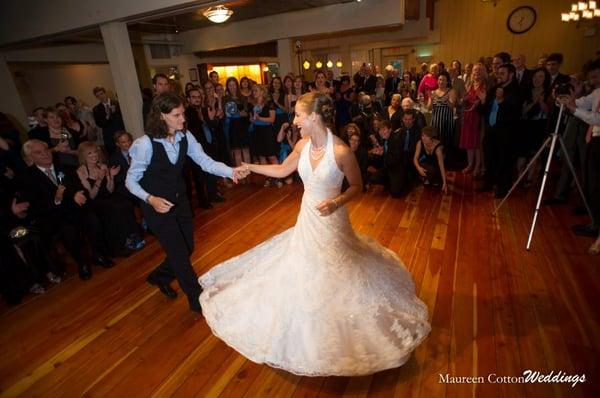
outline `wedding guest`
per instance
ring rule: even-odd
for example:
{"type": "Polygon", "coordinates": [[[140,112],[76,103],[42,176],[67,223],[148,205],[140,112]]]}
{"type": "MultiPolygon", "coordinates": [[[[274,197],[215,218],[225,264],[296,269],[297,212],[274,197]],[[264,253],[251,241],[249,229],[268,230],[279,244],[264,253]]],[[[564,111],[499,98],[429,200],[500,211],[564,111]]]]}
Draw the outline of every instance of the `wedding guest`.
{"type": "Polygon", "coordinates": [[[443,193],[447,195],[447,186],[445,169],[444,164],[444,153],[441,141],[437,139],[437,135],[434,127],[430,126],[426,126],[422,131],[421,140],[417,142],[413,162],[416,169],[419,174],[424,185],[431,185],[435,187],[440,186],[443,193]]]}

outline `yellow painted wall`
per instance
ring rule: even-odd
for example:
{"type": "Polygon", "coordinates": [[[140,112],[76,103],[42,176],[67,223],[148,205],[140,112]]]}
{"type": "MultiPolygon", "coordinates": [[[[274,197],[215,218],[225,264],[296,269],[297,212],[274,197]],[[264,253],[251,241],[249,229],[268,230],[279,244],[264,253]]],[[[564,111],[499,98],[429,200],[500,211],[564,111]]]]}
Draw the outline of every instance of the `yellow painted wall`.
{"type": "Polygon", "coordinates": [[[464,62],[476,61],[481,55],[492,55],[502,50],[507,51],[512,54],[525,54],[529,68],[535,65],[541,53],[561,52],[564,56],[563,70],[568,73],[578,72],[582,64],[600,50],[600,18],[581,23],[578,29],[575,22],[565,23],[560,21],[560,13],[569,11],[572,1],[556,0],[498,0],[495,8],[492,3],[478,0],[440,0],[436,2],[435,26],[439,31],[440,43],[430,46],[434,61],[443,60],[447,63],[456,58],[464,62]],[[506,26],[507,17],[514,8],[524,5],[532,6],[537,11],[537,20],[532,29],[524,34],[516,35],[510,32],[506,26]],[[591,37],[584,37],[584,30],[589,27],[595,27],[597,33],[591,37]]]}

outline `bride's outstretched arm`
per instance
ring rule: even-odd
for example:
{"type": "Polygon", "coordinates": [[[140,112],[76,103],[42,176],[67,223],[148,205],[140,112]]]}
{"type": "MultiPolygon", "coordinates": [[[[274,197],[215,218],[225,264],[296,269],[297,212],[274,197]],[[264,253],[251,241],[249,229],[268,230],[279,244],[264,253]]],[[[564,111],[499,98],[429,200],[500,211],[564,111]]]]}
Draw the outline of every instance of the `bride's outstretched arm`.
{"type": "Polygon", "coordinates": [[[300,153],[307,140],[302,138],[295,146],[294,149],[282,164],[270,165],[244,164],[244,167],[248,167],[248,170],[254,173],[261,174],[269,177],[278,178],[284,178],[288,176],[297,169],[300,153]]]}

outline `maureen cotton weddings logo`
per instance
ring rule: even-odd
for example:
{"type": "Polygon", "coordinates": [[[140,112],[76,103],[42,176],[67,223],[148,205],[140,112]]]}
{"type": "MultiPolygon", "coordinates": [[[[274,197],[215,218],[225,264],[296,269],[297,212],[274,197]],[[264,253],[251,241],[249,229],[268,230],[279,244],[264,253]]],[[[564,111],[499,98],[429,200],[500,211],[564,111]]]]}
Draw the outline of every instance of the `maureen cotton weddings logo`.
{"type": "Polygon", "coordinates": [[[573,387],[578,384],[586,381],[585,374],[577,375],[571,375],[561,371],[556,372],[552,371],[546,374],[528,369],[524,371],[522,375],[518,376],[503,376],[493,373],[487,375],[487,377],[481,376],[453,376],[449,374],[439,374],[439,379],[438,383],[451,384],[482,384],[487,382],[492,384],[503,383],[509,384],[530,383],[568,383],[573,387]]]}

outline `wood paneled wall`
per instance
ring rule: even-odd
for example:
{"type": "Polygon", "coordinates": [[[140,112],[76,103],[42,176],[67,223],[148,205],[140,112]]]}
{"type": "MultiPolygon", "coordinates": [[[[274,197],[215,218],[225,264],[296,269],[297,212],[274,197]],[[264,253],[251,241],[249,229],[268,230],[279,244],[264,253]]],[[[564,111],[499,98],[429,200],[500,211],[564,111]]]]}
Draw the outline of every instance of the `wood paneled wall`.
{"type": "Polygon", "coordinates": [[[572,2],[561,0],[498,0],[497,5],[479,0],[440,0],[436,2],[435,17],[435,25],[440,34],[440,42],[432,47],[434,61],[442,60],[447,64],[455,58],[465,62],[476,61],[481,55],[491,55],[503,50],[513,54],[525,54],[529,68],[535,65],[540,55],[544,53],[561,52],[564,56],[563,70],[568,73],[574,73],[580,70],[582,64],[594,56],[600,49],[600,18],[580,23],[579,28],[574,22],[566,23],[560,21],[560,13],[569,11],[572,2]],[[532,29],[524,34],[516,35],[509,31],[506,24],[507,18],[511,11],[522,5],[532,6],[537,11],[537,20],[532,29]],[[594,36],[584,37],[585,29],[593,27],[597,30],[594,36]]]}

